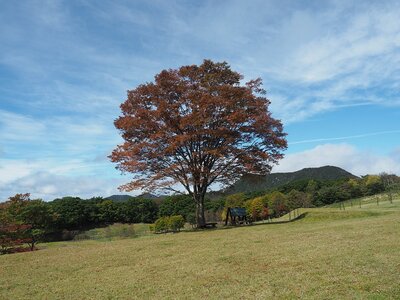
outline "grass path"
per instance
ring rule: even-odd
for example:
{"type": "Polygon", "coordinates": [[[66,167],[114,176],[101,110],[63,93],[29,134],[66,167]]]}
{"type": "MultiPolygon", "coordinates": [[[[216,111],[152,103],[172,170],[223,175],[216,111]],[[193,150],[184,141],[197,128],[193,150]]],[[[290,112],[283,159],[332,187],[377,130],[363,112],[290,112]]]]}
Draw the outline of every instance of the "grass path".
{"type": "Polygon", "coordinates": [[[291,299],[296,298],[319,299],[400,299],[400,201],[377,207],[341,211],[336,208],[309,209],[304,219],[284,224],[269,224],[229,229],[150,236],[140,238],[109,241],[88,241],[57,243],[43,245],[46,249],[34,252],[0,256],[0,299],[219,299],[223,298],[238,299],[291,299]]]}

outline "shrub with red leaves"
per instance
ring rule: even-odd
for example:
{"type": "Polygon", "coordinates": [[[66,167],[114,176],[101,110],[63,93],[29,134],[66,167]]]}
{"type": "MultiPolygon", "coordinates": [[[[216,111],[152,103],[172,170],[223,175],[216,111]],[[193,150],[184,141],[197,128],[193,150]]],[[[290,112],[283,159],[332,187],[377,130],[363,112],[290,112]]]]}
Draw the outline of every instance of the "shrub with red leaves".
{"type": "Polygon", "coordinates": [[[17,224],[4,224],[0,225],[0,254],[2,254],[14,252],[14,249],[20,247],[25,243],[29,243],[31,239],[26,235],[27,231],[31,229],[31,225],[23,224],[17,224]]]}

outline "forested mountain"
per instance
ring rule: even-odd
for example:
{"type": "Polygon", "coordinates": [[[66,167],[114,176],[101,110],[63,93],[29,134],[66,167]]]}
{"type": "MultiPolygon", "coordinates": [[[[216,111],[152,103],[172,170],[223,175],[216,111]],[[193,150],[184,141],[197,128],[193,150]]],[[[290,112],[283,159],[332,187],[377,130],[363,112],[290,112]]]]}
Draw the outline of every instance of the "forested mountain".
{"type": "Polygon", "coordinates": [[[242,192],[252,192],[272,189],[295,181],[304,180],[320,180],[318,181],[335,180],[345,178],[356,178],[358,177],[338,167],[332,166],[322,166],[324,167],[312,168],[306,168],[295,172],[279,173],[272,173],[265,176],[249,174],[245,175],[239,180],[231,186],[224,190],[224,194],[230,194],[242,192]]]}
{"type": "MultiPolygon", "coordinates": [[[[226,195],[243,192],[245,193],[269,190],[285,185],[292,182],[313,180],[322,181],[356,178],[356,176],[338,167],[332,166],[322,166],[324,167],[312,168],[305,168],[299,171],[283,173],[272,173],[265,176],[250,174],[245,175],[231,186],[223,190],[211,192],[208,193],[208,198],[214,199],[222,197],[226,195]]],[[[121,201],[123,202],[133,198],[141,198],[162,201],[167,195],[156,196],[150,193],[146,193],[139,196],[121,195],[115,195],[104,198],[117,202],[121,201]]]]}
{"type": "Polygon", "coordinates": [[[114,195],[104,198],[106,200],[111,200],[115,202],[124,202],[129,200],[130,199],[134,198],[134,196],[126,195],[114,195]]]}
{"type": "Polygon", "coordinates": [[[130,199],[140,198],[142,199],[161,200],[167,196],[157,196],[150,193],[144,193],[138,196],[124,195],[113,195],[105,198],[103,199],[110,200],[111,200],[115,202],[124,202],[129,200],[130,199]]]}

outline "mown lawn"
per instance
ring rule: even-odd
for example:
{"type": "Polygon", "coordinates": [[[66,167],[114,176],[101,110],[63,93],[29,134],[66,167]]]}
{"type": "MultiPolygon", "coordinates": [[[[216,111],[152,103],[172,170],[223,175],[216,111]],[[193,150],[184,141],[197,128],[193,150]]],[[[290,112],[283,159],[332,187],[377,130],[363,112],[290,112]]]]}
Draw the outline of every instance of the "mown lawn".
{"type": "Polygon", "coordinates": [[[386,203],[378,207],[370,206],[360,209],[354,208],[341,211],[335,208],[309,209],[307,215],[300,220],[284,224],[265,224],[231,229],[148,236],[131,239],[69,242],[41,245],[42,250],[34,252],[0,256],[0,298],[5,299],[174,299],[219,299],[223,298],[248,299],[289,299],[296,298],[319,299],[400,299],[400,200],[392,204],[386,203]]]}

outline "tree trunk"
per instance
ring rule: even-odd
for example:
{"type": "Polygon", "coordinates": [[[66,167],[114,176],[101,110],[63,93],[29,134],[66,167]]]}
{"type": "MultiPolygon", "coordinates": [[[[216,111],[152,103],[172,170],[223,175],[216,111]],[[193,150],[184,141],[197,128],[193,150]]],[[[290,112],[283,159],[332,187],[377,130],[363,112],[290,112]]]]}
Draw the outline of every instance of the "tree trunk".
{"type": "Polygon", "coordinates": [[[206,223],[204,211],[204,196],[200,195],[194,195],[194,199],[196,204],[196,220],[197,228],[204,228],[206,223]]]}

